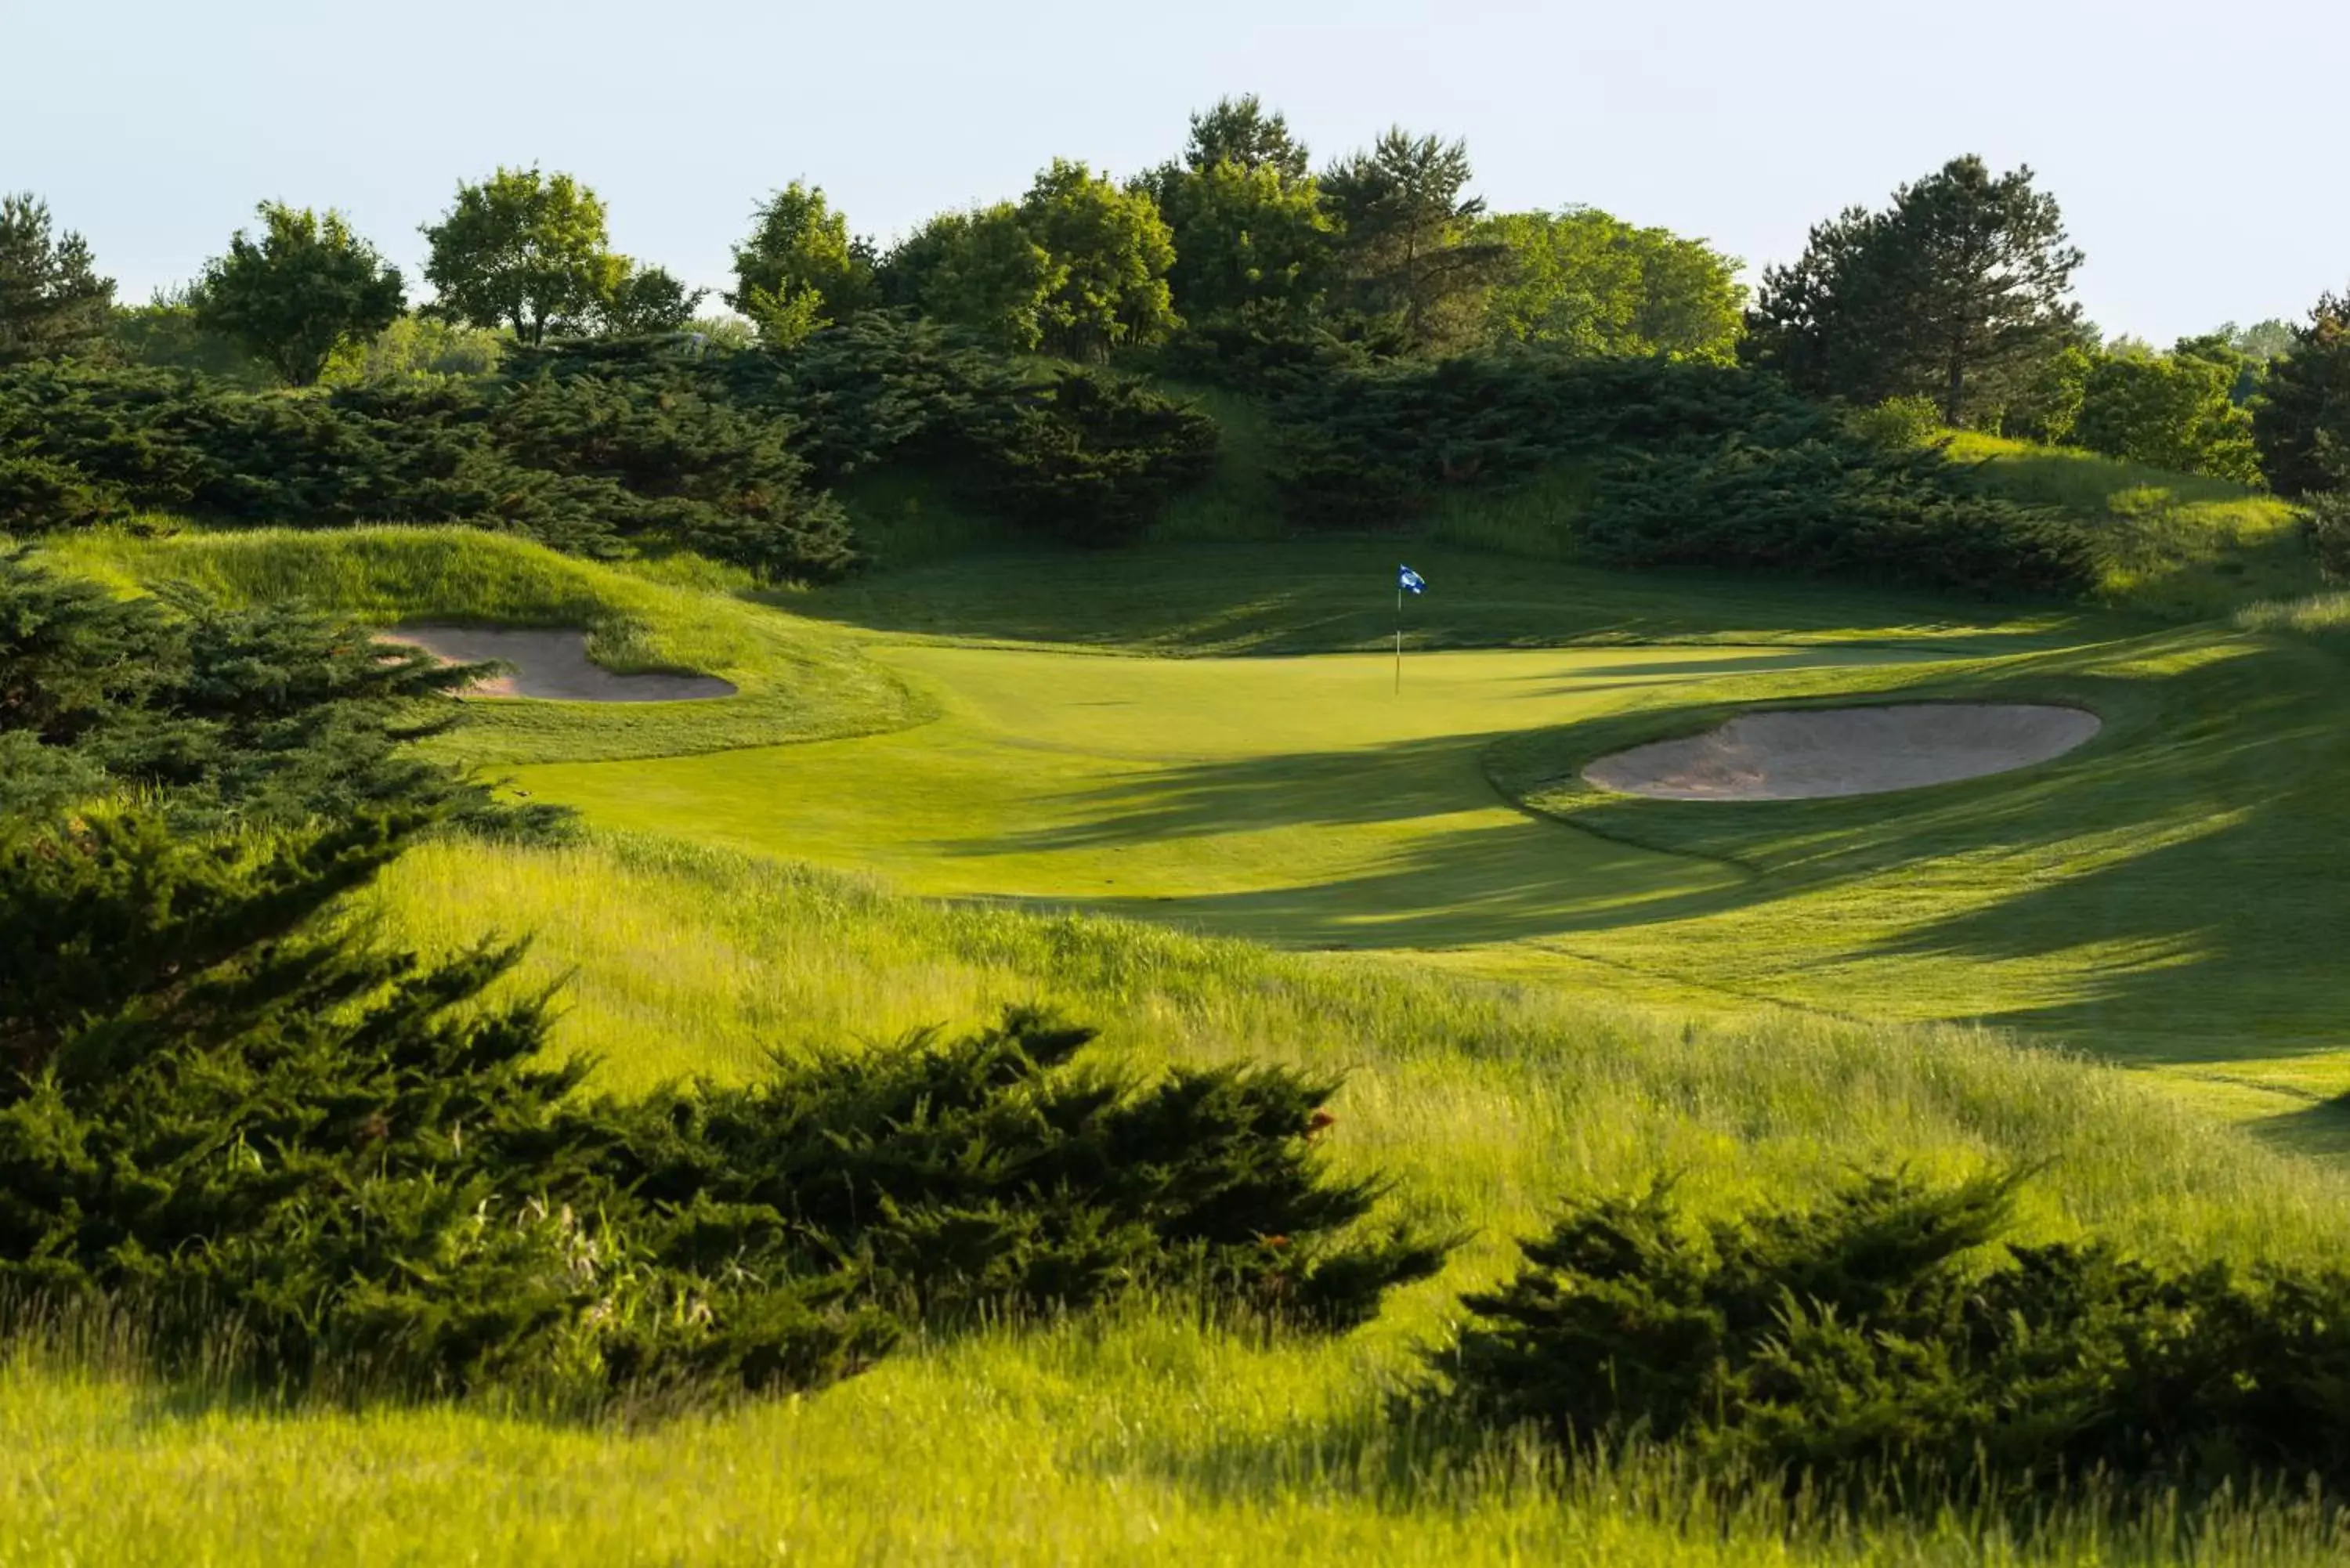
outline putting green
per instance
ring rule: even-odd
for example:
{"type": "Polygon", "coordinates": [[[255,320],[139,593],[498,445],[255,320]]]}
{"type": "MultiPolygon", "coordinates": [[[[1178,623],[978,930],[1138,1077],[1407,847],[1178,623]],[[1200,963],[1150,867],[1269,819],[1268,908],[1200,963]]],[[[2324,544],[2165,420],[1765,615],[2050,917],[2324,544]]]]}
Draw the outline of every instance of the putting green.
{"type": "Polygon", "coordinates": [[[1296,947],[1461,948],[1668,915],[1736,888],[1743,874],[1718,861],[1641,848],[1544,820],[1506,803],[1486,780],[1482,753],[1496,736],[1610,712],[1660,689],[1731,677],[1912,661],[1887,649],[1672,649],[1440,652],[1409,655],[1399,692],[1390,659],[1363,655],[1176,661],[926,646],[875,652],[937,698],[942,715],[932,723],[883,736],[651,761],[537,765],[518,775],[533,797],[577,805],[594,820],[881,873],[907,890],[951,896],[984,895],[1139,913],[1296,947]]]}

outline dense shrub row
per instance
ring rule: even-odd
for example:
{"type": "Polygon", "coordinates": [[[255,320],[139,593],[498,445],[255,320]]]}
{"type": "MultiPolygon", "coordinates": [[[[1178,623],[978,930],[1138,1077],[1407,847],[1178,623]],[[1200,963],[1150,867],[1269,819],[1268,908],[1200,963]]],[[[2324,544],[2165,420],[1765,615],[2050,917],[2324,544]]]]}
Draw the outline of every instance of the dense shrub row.
{"type": "Polygon", "coordinates": [[[2021,1500],[2062,1480],[2178,1488],[2194,1497],[2256,1481],[2350,1490],[2350,1273],[2153,1268],[2099,1244],[2029,1246],[2004,1241],[2015,1179],[1983,1179],[1946,1189],[1883,1174],[1859,1180],[1812,1208],[1773,1208],[1700,1225],[1679,1211],[1668,1189],[1575,1206],[1549,1235],[1526,1246],[1523,1270],[1502,1288],[1465,1299],[1475,1318],[1440,1361],[1443,1400],[1481,1423],[1534,1426],[1569,1445],[1661,1442],[1742,1473],[1782,1473],[1791,1487],[1929,1497],[1969,1488],[2021,1500]]]}
{"type": "Polygon", "coordinates": [[[730,356],[713,366],[733,399],[795,421],[803,447],[827,482],[889,462],[925,469],[985,510],[1050,535],[1080,544],[1112,544],[1129,540],[1159,517],[1174,493],[1207,476],[1216,458],[1218,428],[1204,411],[1125,378],[1080,368],[1025,364],[986,350],[961,333],[919,318],[871,312],[775,354],[730,356]]]}
{"type": "Polygon", "coordinates": [[[1134,385],[1080,369],[1032,372],[935,327],[879,315],[812,337],[788,353],[723,352],[692,359],[670,340],[593,340],[512,355],[500,376],[297,395],[245,392],[186,372],[29,364],[0,372],[0,527],[78,527],[154,507],[239,521],[314,526],[368,521],[452,522],[517,533],[576,553],[613,556],[651,543],[681,545],[779,577],[826,578],[857,559],[845,514],[821,487],[881,459],[936,462],[980,504],[1056,536],[1107,543],[1131,535],[1212,461],[1216,430],[1205,414],[1134,385]]]}
{"type": "Polygon", "coordinates": [[[1379,525],[1405,520],[1450,489],[1504,486],[1560,463],[1579,463],[1596,473],[1594,506],[1563,523],[1591,558],[1612,565],[1783,568],[1982,592],[2080,593],[2092,580],[2087,541],[2058,515],[1985,494],[1936,452],[1901,451],[1856,431],[1832,410],[1798,399],[1770,376],[1728,367],[1625,359],[1572,360],[1532,352],[1462,357],[1434,365],[1400,365],[1292,383],[1277,402],[1285,461],[1278,478],[1292,514],[1309,525],[1379,525]]]}
{"type": "Polygon", "coordinates": [[[684,1085],[625,1103],[595,1097],[589,1064],[552,1061],[547,997],[491,1001],[518,950],[488,946],[440,962],[384,950],[331,919],[332,907],[423,832],[466,819],[504,831],[546,826],[494,807],[479,786],[397,744],[449,719],[439,696],[470,677],[297,612],[182,612],[56,578],[0,553],[0,1303],[107,1301],[141,1314],[166,1359],[203,1355],[293,1387],[327,1376],[397,1388],[519,1387],[595,1397],[651,1387],[680,1395],[825,1382],[868,1362],[915,1320],[951,1323],[983,1312],[1075,1310],[1154,1286],[1297,1324],[1344,1325],[1371,1314],[1387,1286],[1432,1272],[1445,1247],[1399,1231],[1361,1227],[1380,1187],[1330,1178],[1314,1147],[1332,1085],[1274,1069],[1180,1070],[1146,1081],[1074,1062],[1091,1033],[1018,1012],[993,1029],[782,1065],[750,1085],[684,1085]]]}
{"type": "Polygon", "coordinates": [[[187,373],[32,364],[0,373],[0,448],[44,465],[40,472],[0,471],[0,516],[53,526],[136,505],[242,521],[320,527],[365,521],[452,522],[517,533],[576,553],[612,556],[651,540],[683,545],[775,575],[825,576],[853,560],[846,522],[835,503],[807,483],[806,465],[785,446],[786,426],[741,416],[672,371],[593,381],[548,375],[396,389],[351,389],[326,395],[244,393],[187,373]],[[82,499],[61,514],[43,490],[62,484],[82,499]]]}

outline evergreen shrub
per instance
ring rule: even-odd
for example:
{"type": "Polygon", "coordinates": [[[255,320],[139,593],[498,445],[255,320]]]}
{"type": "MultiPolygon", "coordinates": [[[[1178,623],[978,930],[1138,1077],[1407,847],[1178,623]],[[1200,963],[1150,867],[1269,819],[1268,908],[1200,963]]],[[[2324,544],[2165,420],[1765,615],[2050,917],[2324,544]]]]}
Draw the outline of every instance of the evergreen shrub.
{"type": "Polygon", "coordinates": [[[1969,1490],[2025,1501],[2064,1480],[2176,1489],[2197,1497],[2261,1482],[2345,1492],[2350,1471],[2350,1273],[2276,1269],[2156,1268],[2100,1243],[2026,1245],[2005,1239],[2018,1178],[2005,1175],[1937,1189],[1903,1173],[1864,1176],[1811,1207],[1773,1207],[1700,1224],[1683,1213],[1668,1188],[1575,1204],[1547,1236],[1525,1245],[1523,1270],[1502,1288],[1464,1298],[1473,1320],[1438,1361],[1438,1398],[1480,1425],[1534,1428],[1570,1446],[1654,1442],[1742,1474],[1780,1473],[1790,1488],[1928,1496],[1969,1490]]]}

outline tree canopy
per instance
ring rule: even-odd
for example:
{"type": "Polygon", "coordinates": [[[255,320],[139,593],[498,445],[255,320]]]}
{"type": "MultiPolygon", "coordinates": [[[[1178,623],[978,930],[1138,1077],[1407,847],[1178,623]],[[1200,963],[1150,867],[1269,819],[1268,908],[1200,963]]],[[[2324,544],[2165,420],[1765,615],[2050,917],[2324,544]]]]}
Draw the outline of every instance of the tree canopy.
{"type": "Polygon", "coordinates": [[[1805,254],[1792,265],[1769,267],[1748,327],[1753,353],[1806,391],[1872,403],[1893,396],[1931,396],[1952,425],[1993,419],[2076,334],[2080,316],[2068,293],[2083,253],[2069,244],[2055,199],[2035,189],[2028,167],[1997,176],[1971,154],[1897,191],[1890,207],[1879,213],[1856,206],[1812,230],[1805,254]]]}
{"type": "Polygon", "coordinates": [[[255,209],[264,227],[257,241],[238,230],[226,254],[211,260],[192,296],[194,322],[201,329],[234,339],[294,387],[313,385],[338,349],[349,340],[369,337],[399,319],[405,303],[402,277],[332,209],[321,213],[265,202],[255,209]]]}
{"type": "Polygon", "coordinates": [[[2253,411],[2254,431],[2262,464],[2272,484],[2281,493],[2299,495],[2350,489],[2350,288],[2340,295],[2323,295],[2305,324],[2294,329],[2292,349],[2270,365],[2262,404],[2253,411]]]}
{"type": "Polygon", "coordinates": [[[735,288],[724,296],[727,303],[755,324],[764,341],[786,347],[823,326],[844,322],[879,301],[873,247],[850,236],[846,217],[831,209],[822,188],[795,181],[756,206],[752,234],[733,249],[735,288]]]}
{"type": "Polygon", "coordinates": [[[1557,211],[1501,214],[1482,220],[1472,231],[1478,239],[1506,247],[1511,265],[1507,277],[1492,289],[1487,306],[1488,335],[1492,341],[1541,343],[1584,355],[1646,355],[1729,363],[1742,328],[1745,288],[1735,280],[1739,264],[1699,240],[1685,239],[1661,228],[1638,228],[1596,209],[1572,207],[1557,211]]]}
{"type": "Polygon", "coordinates": [[[1308,149],[1293,136],[1283,115],[1264,109],[1257,94],[1222,98],[1211,109],[1191,114],[1190,135],[1183,155],[1183,166],[1195,172],[1210,170],[1220,164],[1231,164],[1247,172],[1268,169],[1283,184],[1294,184],[1306,178],[1310,166],[1308,149]]]}
{"type": "Polygon", "coordinates": [[[113,300],[113,280],[98,276],[87,242],[76,232],[54,233],[48,206],[29,192],[0,195],[0,364],[73,353],[97,343],[107,331],[113,300]]]}
{"type": "Polygon", "coordinates": [[[627,279],[628,263],[609,250],[606,208],[593,192],[567,173],[543,174],[536,169],[501,168],[488,181],[460,185],[455,202],[439,223],[422,227],[431,250],[424,275],[439,294],[436,307],[443,316],[481,327],[507,327],[525,343],[540,344],[550,331],[569,332],[588,328],[627,279]]]}
{"type": "Polygon", "coordinates": [[[1503,245],[1475,233],[1486,203],[1466,193],[1472,171],[1464,141],[1411,135],[1398,126],[1382,134],[1371,148],[1337,160],[1324,174],[1320,186],[1337,222],[1345,292],[1353,307],[1392,325],[1407,348],[1437,353],[1471,344],[1479,335],[1485,293],[1506,274],[1509,254],[1503,245]]]}

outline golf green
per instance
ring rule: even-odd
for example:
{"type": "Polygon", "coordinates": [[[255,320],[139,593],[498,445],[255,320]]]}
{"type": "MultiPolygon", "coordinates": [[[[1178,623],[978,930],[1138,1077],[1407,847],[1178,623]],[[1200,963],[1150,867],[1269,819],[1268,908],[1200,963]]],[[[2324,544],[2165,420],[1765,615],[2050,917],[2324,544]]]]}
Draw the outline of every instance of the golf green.
{"type": "Polygon", "coordinates": [[[1719,861],[1646,849],[1564,826],[1513,805],[1487,782],[1482,754],[1495,737],[1609,712],[1651,690],[1742,675],[1908,661],[1887,649],[1682,649],[1436,652],[1408,655],[1399,690],[1392,660],[1375,655],[1170,660],[930,647],[875,650],[937,698],[941,718],[889,735],[652,761],[537,765],[518,775],[535,797],[580,805],[595,820],[880,873],[907,890],[1106,908],[1298,947],[1460,948],[1509,942],[1601,923],[1659,919],[1738,886],[1742,874],[1719,861]]]}

